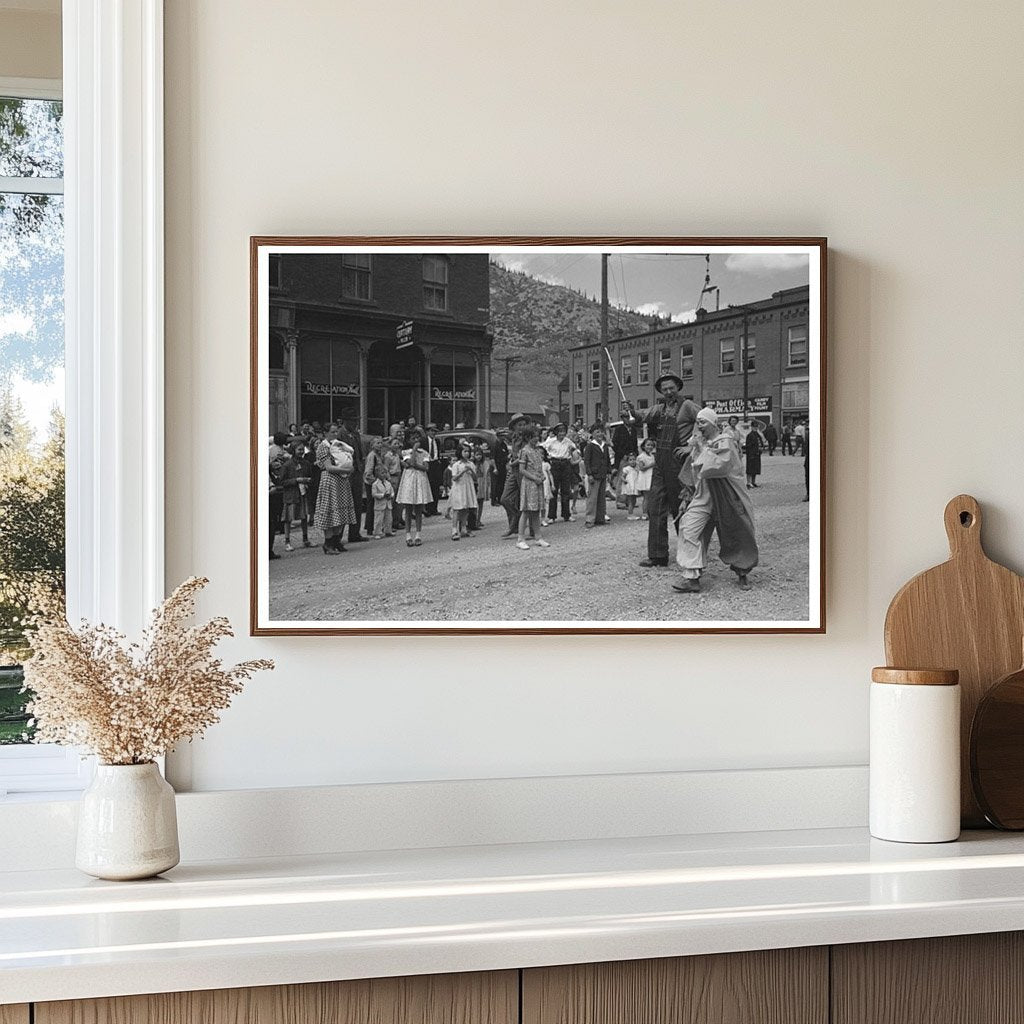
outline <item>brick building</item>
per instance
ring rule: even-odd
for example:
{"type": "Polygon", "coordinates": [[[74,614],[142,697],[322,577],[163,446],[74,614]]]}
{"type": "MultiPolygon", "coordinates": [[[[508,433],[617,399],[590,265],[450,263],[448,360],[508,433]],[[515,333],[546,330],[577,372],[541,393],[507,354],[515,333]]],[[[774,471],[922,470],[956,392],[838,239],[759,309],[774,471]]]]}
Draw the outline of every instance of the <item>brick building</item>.
{"type": "MultiPolygon", "coordinates": [[[[608,348],[626,395],[639,411],[650,407],[656,399],[654,380],[670,371],[684,379],[683,394],[701,405],[710,404],[723,413],[743,416],[743,353],[744,309],[747,313],[749,415],[777,426],[807,418],[809,410],[809,287],[802,286],[773,293],[770,298],[716,311],[699,311],[695,322],[659,328],[644,333],[610,340],[608,348]]],[[[568,400],[571,420],[616,419],[621,401],[613,376],[609,373],[608,392],[611,416],[601,409],[601,346],[596,342],[571,349],[568,400]]]]}
{"type": "Polygon", "coordinates": [[[291,423],[327,421],[351,414],[364,434],[386,434],[390,424],[414,415],[420,422],[486,424],[490,415],[490,363],[493,340],[487,329],[490,307],[488,254],[423,254],[399,252],[383,254],[302,253],[271,255],[269,265],[269,325],[270,429],[286,431],[291,423]],[[412,322],[411,343],[398,342],[400,324],[412,322]]]}

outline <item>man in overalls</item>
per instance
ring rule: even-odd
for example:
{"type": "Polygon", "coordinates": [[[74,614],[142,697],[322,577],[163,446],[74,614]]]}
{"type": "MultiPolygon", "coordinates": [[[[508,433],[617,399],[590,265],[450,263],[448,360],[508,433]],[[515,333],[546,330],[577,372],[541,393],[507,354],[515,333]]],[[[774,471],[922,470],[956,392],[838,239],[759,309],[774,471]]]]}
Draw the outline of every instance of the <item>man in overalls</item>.
{"type": "Polygon", "coordinates": [[[668,521],[676,519],[681,498],[692,496],[692,485],[684,485],[679,478],[689,457],[689,443],[699,409],[693,401],[681,398],[682,379],[673,374],[664,374],[655,381],[655,387],[662,399],[644,413],[638,414],[630,402],[627,407],[630,420],[647,425],[648,436],[655,439],[657,447],[649,497],[648,557],[639,563],[642,567],[668,566],[669,553],[668,521]]]}

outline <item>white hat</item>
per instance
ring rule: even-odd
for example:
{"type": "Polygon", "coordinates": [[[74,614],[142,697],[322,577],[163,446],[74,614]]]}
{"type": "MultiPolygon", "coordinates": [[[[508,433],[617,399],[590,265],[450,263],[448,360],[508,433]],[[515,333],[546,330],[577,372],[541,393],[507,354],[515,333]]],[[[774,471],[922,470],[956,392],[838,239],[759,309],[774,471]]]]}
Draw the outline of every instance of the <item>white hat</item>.
{"type": "Polygon", "coordinates": [[[703,407],[698,413],[696,417],[697,420],[703,420],[717,426],[718,417],[715,410],[709,407],[703,407]]]}

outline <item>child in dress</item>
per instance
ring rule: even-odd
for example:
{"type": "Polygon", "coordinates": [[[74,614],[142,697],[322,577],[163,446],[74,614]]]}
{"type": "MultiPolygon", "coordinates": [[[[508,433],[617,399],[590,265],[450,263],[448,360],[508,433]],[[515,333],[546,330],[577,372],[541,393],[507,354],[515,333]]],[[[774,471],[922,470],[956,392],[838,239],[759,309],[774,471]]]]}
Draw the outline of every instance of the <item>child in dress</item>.
{"type": "Polygon", "coordinates": [[[397,495],[397,502],[405,508],[406,538],[407,547],[422,545],[421,532],[424,507],[432,502],[432,494],[427,475],[428,455],[422,446],[426,438],[425,432],[420,428],[416,428],[411,435],[411,447],[402,451],[403,472],[397,495]],[[415,538],[412,532],[415,520],[415,538]]]}
{"type": "Polygon", "coordinates": [[[387,467],[382,461],[377,461],[374,471],[374,480],[371,486],[371,494],[373,501],[375,531],[373,535],[374,539],[381,539],[385,536],[395,536],[392,527],[392,513],[395,493],[387,467]]]}
{"type": "Polygon", "coordinates": [[[450,467],[452,481],[449,496],[449,507],[451,512],[452,532],[452,541],[458,541],[462,536],[469,537],[469,513],[477,509],[476,469],[472,460],[472,452],[470,446],[463,446],[450,467]]]}
{"type": "MultiPolygon", "coordinates": [[[[397,437],[389,440],[384,450],[382,459],[388,470],[389,476],[396,498],[399,490],[402,473],[402,441],[397,437]]],[[[403,529],[404,525],[401,506],[395,503],[393,507],[392,525],[394,529],[403,529]]]]}
{"type": "Polygon", "coordinates": [[[649,493],[651,488],[653,471],[655,463],[656,441],[652,438],[648,438],[643,443],[636,460],[638,474],[636,486],[638,494],[642,496],[642,514],[641,519],[646,521],[649,517],[649,493]]]}
{"type": "Polygon", "coordinates": [[[548,515],[553,497],[556,493],[553,474],[548,453],[542,446],[538,446],[542,459],[543,489],[543,503],[541,511],[541,526],[546,527],[550,525],[551,520],[548,515]]]}
{"type": "Polygon", "coordinates": [[[623,461],[620,477],[620,493],[625,501],[627,514],[626,519],[632,521],[639,520],[640,516],[636,515],[635,511],[638,492],[637,485],[639,475],[636,457],[630,454],[623,461]]]}
{"type": "Polygon", "coordinates": [[[488,444],[483,444],[474,450],[473,460],[476,471],[477,501],[477,511],[476,524],[478,529],[482,527],[482,513],[485,503],[490,500],[492,491],[492,475],[494,471],[494,462],[490,455],[490,450],[488,444]]]}
{"type": "Polygon", "coordinates": [[[304,547],[311,547],[308,537],[308,512],[302,488],[310,482],[306,466],[302,458],[304,446],[299,442],[290,446],[278,472],[277,481],[282,490],[283,507],[282,518],[285,540],[285,550],[289,552],[294,551],[289,538],[293,521],[298,520],[300,524],[304,547]]]}
{"type": "MultiPolygon", "coordinates": [[[[528,526],[536,536],[544,500],[543,495],[544,477],[541,450],[538,446],[539,430],[534,426],[526,433],[523,446],[518,454],[518,463],[520,479],[520,514],[517,547],[522,550],[529,550],[529,545],[526,540],[526,533],[528,526]]],[[[546,547],[551,546],[546,540],[538,539],[535,546],[546,547]]]]}

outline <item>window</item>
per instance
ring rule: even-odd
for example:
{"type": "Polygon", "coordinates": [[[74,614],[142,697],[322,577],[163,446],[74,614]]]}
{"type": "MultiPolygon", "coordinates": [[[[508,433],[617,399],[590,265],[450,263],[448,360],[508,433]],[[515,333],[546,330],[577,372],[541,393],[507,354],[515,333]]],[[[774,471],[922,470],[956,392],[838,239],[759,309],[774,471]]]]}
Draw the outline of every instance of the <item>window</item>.
{"type": "Polygon", "coordinates": [[[56,99],[0,97],[0,362],[5,370],[0,386],[0,595],[0,748],[0,774],[9,775],[14,759],[60,748],[25,748],[21,745],[32,736],[24,706],[29,696],[21,693],[21,663],[31,650],[31,635],[22,626],[30,593],[39,588],[61,601],[65,591],[63,323],[64,259],[63,137],[62,102],[56,99]]]}
{"type": "Polygon", "coordinates": [[[449,266],[448,262],[444,257],[434,256],[424,256],[422,261],[423,273],[423,304],[425,309],[444,311],[448,310],[448,294],[449,266]]]}
{"type": "Polygon", "coordinates": [[[782,405],[785,410],[804,410],[808,408],[809,402],[809,385],[807,381],[787,383],[782,384],[782,405]]]}
{"type": "Polygon", "coordinates": [[[595,420],[601,420],[602,414],[602,406],[600,402],[595,404],[595,420]]]}
{"type": "Polygon", "coordinates": [[[371,300],[371,256],[367,254],[343,254],[342,259],[342,294],[344,298],[352,298],[362,300],[371,300]]]}
{"type": "Polygon", "coordinates": [[[735,357],[736,344],[734,339],[722,339],[720,343],[720,374],[732,374],[736,372],[735,357]]]}
{"type": "Polygon", "coordinates": [[[745,347],[741,338],[741,348],[745,348],[746,361],[746,365],[748,372],[754,372],[756,369],[756,337],[752,334],[748,332],[745,347]]]}
{"type": "Polygon", "coordinates": [[[658,371],[660,377],[671,372],[671,349],[661,349],[659,355],[659,367],[658,371]]]}
{"type": "Polygon", "coordinates": [[[638,376],[637,383],[642,385],[650,383],[650,353],[642,353],[638,355],[638,376]]]}
{"type": "Polygon", "coordinates": [[[584,376],[582,371],[575,372],[575,386],[574,390],[581,393],[584,389],[584,376]]]}
{"type": "Polygon", "coordinates": [[[573,409],[573,422],[584,419],[584,408],[583,404],[574,404],[573,409]]]}
{"type": "Polygon", "coordinates": [[[641,411],[649,409],[649,398],[640,398],[637,403],[637,408],[641,411]]]}
{"type": "Polygon", "coordinates": [[[808,359],[808,333],[806,325],[788,328],[788,365],[792,367],[802,367],[807,365],[808,359]]]}
{"type": "Polygon", "coordinates": [[[600,365],[599,361],[592,361],[590,367],[591,378],[590,383],[590,390],[598,390],[600,387],[600,365]]]}
{"type": "Polygon", "coordinates": [[[631,356],[625,356],[621,358],[620,365],[621,367],[620,376],[622,386],[632,385],[633,381],[633,361],[631,356]]]}
{"type": "Polygon", "coordinates": [[[680,375],[684,380],[693,378],[694,374],[694,347],[692,343],[682,344],[680,358],[680,375]]]}

